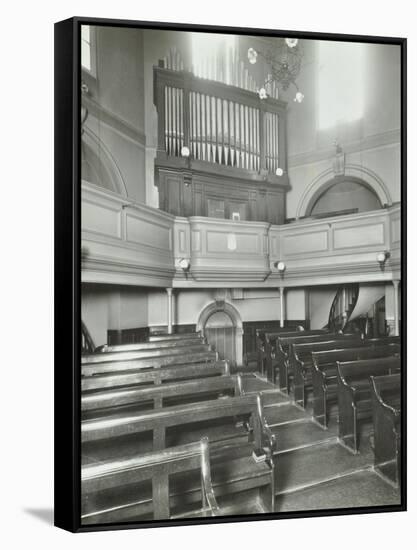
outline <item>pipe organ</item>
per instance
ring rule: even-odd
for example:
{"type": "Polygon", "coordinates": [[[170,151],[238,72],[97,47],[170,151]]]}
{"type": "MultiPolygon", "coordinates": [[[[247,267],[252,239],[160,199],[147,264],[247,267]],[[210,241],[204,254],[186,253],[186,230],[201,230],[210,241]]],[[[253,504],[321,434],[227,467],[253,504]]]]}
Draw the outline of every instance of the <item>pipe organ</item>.
{"type": "Polygon", "coordinates": [[[195,76],[192,72],[181,69],[166,68],[164,61],[160,61],[159,66],[154,68],[154,101],[158,116],[158,143],[155,164],[155,183],[159,190],[160,208],[175,215],[188,217],[193,215],[269,222],[279,224],[285,221],[285,194],[288,189],[286,150],[286,103],[274,97],[260,99],[256,91],[195,76]]]}

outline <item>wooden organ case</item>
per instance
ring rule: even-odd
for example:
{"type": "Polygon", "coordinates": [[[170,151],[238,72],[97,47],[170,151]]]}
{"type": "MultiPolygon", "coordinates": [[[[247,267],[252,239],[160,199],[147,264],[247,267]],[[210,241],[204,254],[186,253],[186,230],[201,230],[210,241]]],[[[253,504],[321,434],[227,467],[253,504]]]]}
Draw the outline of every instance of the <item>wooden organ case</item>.
{"type": "Polygon", "coordinates": [[[240,86],[195,76],[192,72],[175,68],[165,60],[161,60],[158,67],[154,67],[154,101],[158,116],[158,142],[155,163],[155,184],[159,191],[159,208],[178,216],[202,216],[251,221],[263,221],[275,224],[283,224],[285,217],[285,195],[289,187],[287,172],[286,143],[286,103],[273,97],[260,100],[254,81],[248,86],[248,72],[239,64],[240,74],[234,79],[240,86]]]}

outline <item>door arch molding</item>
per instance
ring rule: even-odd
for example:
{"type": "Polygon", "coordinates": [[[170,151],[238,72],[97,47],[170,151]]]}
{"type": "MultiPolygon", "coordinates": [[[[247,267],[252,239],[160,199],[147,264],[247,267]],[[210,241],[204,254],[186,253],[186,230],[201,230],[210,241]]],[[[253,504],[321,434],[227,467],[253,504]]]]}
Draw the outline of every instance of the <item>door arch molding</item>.
{"type": "Polygon", "coordinates": [[[235,333],[235,356],[237,365],[242,365],[243,361],[243,324],[239,311],[231,304],[223,300],[218,300],[212,302],[203,308],[199,315],[196,326],[196,330],[201,332],[204,336],[207,322],[212,315],[218,312],[224,313],[231,319],[235,333]]]}

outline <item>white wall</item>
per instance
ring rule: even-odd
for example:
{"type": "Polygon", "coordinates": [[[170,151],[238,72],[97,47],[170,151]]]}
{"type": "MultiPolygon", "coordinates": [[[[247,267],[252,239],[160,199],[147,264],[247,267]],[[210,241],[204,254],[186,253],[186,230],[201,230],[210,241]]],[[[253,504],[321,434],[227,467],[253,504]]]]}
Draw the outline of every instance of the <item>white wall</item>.
{"type": "Polygon", "coordinates": [[[102,345],[107,343],[107,330],[116,330],[145,327],[148,325],[148,301],[146,289],[135,287],[122,287],[114,285],[90,284],[82,284],[81,309],[81,316],[91,335],[96,346],[102,345]]]}
{"type": "MultiPolygon", "coordinates": [[[[233,299],[229,291],[225,291],[226,301],[230,302],[238,311],[243,322],[275,320],[280,320],[280,306],[278,289],[267,290],[256,289],[250,290],[246,288],[243,292],[243,299],[233,299]]],[[[199,290],[174,290],[174,323],[179,324],[196,324],[203,309],[213,302],[216,298],[217,293],[215,289],[199,290]]],[[[149,291],[148,298],[149,326],[167,325],[167,304],[166,291],[149,291]]],[[[304,289],[291,289],[286,294],[286,320],[304,320],[306,314],[304,289]]]]}
{"type": "Polygon", "coordinates": [[[89,114],[85,124],[98,138],[104,147],[97,150],[98,156],[106,155],[104,148],[108,151],[121,174],[129,197],[139,202],[145,202],[146,197],[145,176],[145,140],[144,108],[143,30],[137,29],[106,27],[94,27],[96,39],[97,75],[95,79],[83,73],[83,77],[89,88],[85,104],[88,108],[89,114]]]}
{"type": "MultiPolygon", "coordinates": [[[[363,44],[365,71],[361,79],[364,108],[363,115],[359,120],[349,121],[349,105],[346,106],[346,121],[340,121],[325,129],[319,128],[318,114],[320,106],[320,97],[318,97],[318,78],[323,67],[319,57],[318,42],[303,41],[305,54],[298,84],[305,96],[303,103],[294,103],[288,92],[288,138],[289,172],[291,190],[287,196],[287,217],[295,217],[304,190],[325,171],[332,167],[332,160],[335,154],[334,141],[338,140],[346,154],[346,164],[362,167],[366,172],[371,171],[372,177],[379,178],[388,189],[393,202],[400,200],[400,52],[399,46],[385,45],[363,44]]],[[[335,101],[338,101],[337,88],[338,80],[348,68],[341,63],[339,77],[336,71],[328,84],[334,91],[335,101]]]]}

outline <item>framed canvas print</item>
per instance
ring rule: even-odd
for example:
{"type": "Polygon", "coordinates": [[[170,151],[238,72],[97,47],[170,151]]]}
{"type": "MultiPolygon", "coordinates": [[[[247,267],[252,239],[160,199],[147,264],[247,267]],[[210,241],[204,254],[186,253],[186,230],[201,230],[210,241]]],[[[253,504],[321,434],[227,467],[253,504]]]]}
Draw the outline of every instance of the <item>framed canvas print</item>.
{"type": "Polygon", "coordinates": [[[55,434],[55,524],[76,531],[406,510],[405,370],[405,242],[406,152],[405,39],[78,18],[55,24],[56,247],[55,434]]]}

